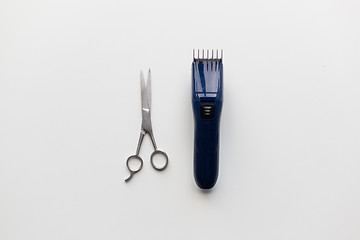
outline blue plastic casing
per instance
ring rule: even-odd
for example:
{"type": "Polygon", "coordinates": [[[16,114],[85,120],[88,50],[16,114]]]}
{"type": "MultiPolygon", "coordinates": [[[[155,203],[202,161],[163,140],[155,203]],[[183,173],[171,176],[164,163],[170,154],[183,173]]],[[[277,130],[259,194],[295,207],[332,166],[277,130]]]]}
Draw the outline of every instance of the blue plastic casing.
{"type": "Polygon", "coordinates": [[[194,139],[194,174],[195,180],[198,186],[203,189],[209,189],[213,187],[217,181],[219,165],[219,131],[223,97],[223,65],[221,59],[211,60],[194,59],[192,66],[192,102],[195,128],[194,139]]]}

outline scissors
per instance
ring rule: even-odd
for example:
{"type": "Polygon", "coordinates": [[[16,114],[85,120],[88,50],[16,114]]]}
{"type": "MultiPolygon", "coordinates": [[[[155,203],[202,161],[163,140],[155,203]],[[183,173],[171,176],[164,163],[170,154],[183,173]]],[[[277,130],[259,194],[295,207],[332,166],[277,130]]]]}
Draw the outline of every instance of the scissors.
{"type": "Polygon", "coordinates": [[[159,171],[163,170],[167,167],[168,163],[168,157],[166,153],[162,151],[157,149],[157,146],[154,138],[151,121],[151,73],[149,68],[147,80],[147,84],[145,85],[144,75],[142,71],[140,73],[141,92],[142,114],[142,124],[141,128],[140,135],[137,147],[136,154],[129,157],[126,162],[127,167],[130,172],[130,176],[124,182],[128,182],[135,174],[141,170],[143,165],[143,161],[139,154],[142,142],[145,135],[149,133],[154,149],[154,150],[150,158],[151,164],[153,168],[159,171]],[[154,162],[154,156],[163,156],[165,159],[165,163],[161,166],[156,165],[154,162]],[[130,164],[131,161],[139,161],[140,165],[136,168],[131,167],[130,164]]]}

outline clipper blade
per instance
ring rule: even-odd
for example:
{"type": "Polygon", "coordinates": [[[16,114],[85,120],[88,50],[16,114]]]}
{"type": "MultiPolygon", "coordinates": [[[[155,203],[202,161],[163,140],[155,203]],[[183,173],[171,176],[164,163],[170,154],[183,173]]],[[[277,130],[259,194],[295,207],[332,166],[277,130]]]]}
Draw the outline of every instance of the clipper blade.
{"type": "Polygon", "coordinates": [[[216,49],[217,50],[211,49],[212,50],[206,49],[208,50],[202,49],[203,50],[198,49],[197,52],[194,48],[193,51],[193,58],[194,62],[197,61],[218,61],[222,62],[223,56],[223,51],[221,48],[220,50],[216,49]]]}

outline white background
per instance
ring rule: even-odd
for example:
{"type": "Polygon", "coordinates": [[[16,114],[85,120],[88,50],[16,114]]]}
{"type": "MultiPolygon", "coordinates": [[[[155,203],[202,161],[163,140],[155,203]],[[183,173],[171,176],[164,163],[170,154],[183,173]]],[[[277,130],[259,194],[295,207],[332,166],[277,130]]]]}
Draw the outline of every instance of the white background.
{"type": "Polygon", "coordinates": [[[0,240],[27,239],[125,239],[324,239],[359,240],[360,236],[360,6],[359,0],[243,1],[162,1],[80,0],[50,1],[0,0],[0,240]],[[193,126],[191,103],[191,65],[193,48],[224,48],[224,103],[221,128],[220,173],[217,185],[211,192],[202,192],[195,185],[192,172],[193,126]],[[124,181],[128,174],[125,163],[127,157],[135,152],[141,122],[139,70],[152,69],[152,116],[154,132],[159,148],[168,152],[170,163],[165,172],[152,170],[149,159],[153,148],[147,136],[142,151],[145,167],[126,185],[124,181]]]}

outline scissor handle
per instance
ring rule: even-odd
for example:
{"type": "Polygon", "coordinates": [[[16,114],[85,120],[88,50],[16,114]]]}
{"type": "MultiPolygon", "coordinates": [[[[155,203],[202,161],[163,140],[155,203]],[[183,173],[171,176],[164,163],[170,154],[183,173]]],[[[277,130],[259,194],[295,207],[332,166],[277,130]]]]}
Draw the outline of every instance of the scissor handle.
{"type": "Polygon", "coordinates": [[[127,159],[126,163],[127,167],[130,172],[130,176],[126,179],[125,178],[125,182],[128,182],[133,176],[135,174],[141,170],[143,165],[143,161],[141,157],[138,155],[132,155],[127,159]],[[131,160],[138,160],[140,162],[140,166],[138,168],[134,169],[131,168],[130,163],[131,160]]]}
{"type": "Polygon", "coordinates": [[[151,159],[151,163],[153,167],[153,168],[159,171],[161,171],[165,169],[167,167],[168,163],[168,157],[166,153],[160,150],[157,150],[157,149],[151,154],[150,161],[151,159]],[[157,166],[154,162],[154,157],[157,155],[161,155],[165,157],[165,161],[164,165],[160,166],[157,166]]]}

